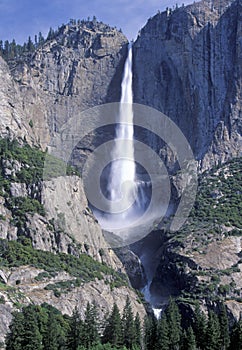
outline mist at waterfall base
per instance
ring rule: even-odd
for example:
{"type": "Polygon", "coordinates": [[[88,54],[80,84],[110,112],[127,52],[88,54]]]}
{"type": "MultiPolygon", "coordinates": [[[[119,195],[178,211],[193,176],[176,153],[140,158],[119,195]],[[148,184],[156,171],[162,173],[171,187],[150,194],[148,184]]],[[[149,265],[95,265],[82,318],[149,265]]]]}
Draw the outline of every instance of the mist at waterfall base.
{"type": "MultiPolygon", "coordinates": [[[[94,214],[102,228],[102,229],[118,236],[118,242],[121,242],[120,246],[128,244],[122,244],[122,242],[129,242],[129,234],[133,235],[133,230],[130,234],[130,227],[137,222],[146,210],[149,205],[152,194],[151,178],[145,168],[140,164],[135,162],[134,137],[133,115],[132,68],[132,46],[129,45],[128,55],[125,63],[122,84],[122,90],[118,120],[116,124],[114,146],[112,152],[112,160],[103,170],[100,180],[100,185],[102,192],[106,198],[110,200],[110,213],[103,212],[92,207],[94,214]],[[118,210],[120,201],[124,210],[118,210]]],[[[148,282],[142,291],[145,297],[146,301],[152,305],[150,290],[151,281],[148,277],[148,282]]],[[[155,317],[159,318],[161,314],[161,308],[152,307],[155,317]]],[[[139,232],[137,238],[131,237],[131,243],[140,239],[139,232]]]]}

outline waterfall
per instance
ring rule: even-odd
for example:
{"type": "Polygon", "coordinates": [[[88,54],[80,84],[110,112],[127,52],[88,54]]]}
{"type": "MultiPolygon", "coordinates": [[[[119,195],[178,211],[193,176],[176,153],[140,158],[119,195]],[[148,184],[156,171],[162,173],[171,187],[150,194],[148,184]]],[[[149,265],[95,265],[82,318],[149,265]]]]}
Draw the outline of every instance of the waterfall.
{"type": "MultiPolygon", "coordinates": [[[[125,62],[121,88],[121,97],[118,114],[116,121],[115,137],[111,157],[112,161],[110,167],[108,175],[107,190],[105,193],[110,201],[110,212],[104,214],[94,209],[94,213],[103,229],[110,233],[114,233],[120,238],[117,247],[121,241],[121,246],[126,245],[129,241],[129,225],[133,220],[138,218],[145,210],[148,202],[146,192],[149,185],[144,181],[140,181],[139,176],[136,172],[135,156],[134,149],[134,129],[133,118],[134,120],[133,105],[132,74],[132,44],[129,44],[127,57],[125,62]]],[[[155,317],[159,319],[162,309],[158,305],[153,303],[152,296],[150,292],[150,288],[152,280],[152,272],[143,270],[147,279],[147,283],[141,291],[144,295],[145,299],[152,307],[155,317]]],[[[105,237],[108,242],[116,243],[112,236],[106,234],[105,237]]],[[[143,261],[144,257],[139,260],[140,265],[145,266],[143,261]]],[[[140,240],[139,231],[135,238],[136,241],[140,240]]]]}
{"type": "MultiPolygon", "coordinates": [[[[121,97],[119,115],[119,120],[116,129],[115,142],[112,157],[114,160],[111,165],[108,188],[110,194],[111,204],[111,212],[115,212],[112,209],[113,203],[118,200],[126,201],[124,206],[128,209],[131,202],[133,205],[136,195],[134,151],[133,138],[134,131],[133,126],[133,109],[132,105],[133,101],[132,82],[132,44],[129,44],[128,53],[124,68],[124,72],[121,89],[121,97]],[[119,158],[121,154],[123,158],[119,158]]],[[[124,218],[127,213],[122,214],[124,218]]]]}

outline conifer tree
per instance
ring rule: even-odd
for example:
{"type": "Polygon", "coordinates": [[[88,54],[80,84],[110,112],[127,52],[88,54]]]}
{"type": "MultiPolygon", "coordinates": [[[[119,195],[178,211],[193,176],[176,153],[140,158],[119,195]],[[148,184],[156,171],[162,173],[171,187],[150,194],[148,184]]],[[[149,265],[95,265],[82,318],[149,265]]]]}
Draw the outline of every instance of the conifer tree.
{"type": "Polygon", "coordinates": [[[34,43],[32,41],[31,37],[29,36],[27,44],[27,48],[26,46],[28,52],[33,52],[35,49],[34,43]]]}
{"type": "Polygon", "coordinates": [[[4,57],[7,61],[9,59],[10,47],[9,41],[7,39],[4,43],[4,57]]]}
{"type": "Polygon", "coordinates": [[[125,306],[123,311],[122,320],[123,341],[123,344],[129,349],[133,348],[132,347],[132,343],[133,345],[135,341],[135,330],[134,323],[133,314],[130,302],[129,297],[127,297],[125,306]]]}
{"type": "Polygon", "coordinates": [[[184,350],[195,350],[197,349],[196,342],[196,338],[193,330],[191,326],[190,325],[184,335],[184,341],[183,346],[184,350]]]}
{"type": "Polygon", "coordinates": [[[13,318],[10,327],[10,332],[7,334],[6,339],[6,350],[22,350],[22,346],[24,333],[24,320],[23,313],[21,312],[14,312],[13,314],[13,318]]]}
{"type": "Polygon", "coordinates": [[[122,337],[121,318],[120,313],[116,303],[115,303],[111,312],[111,313],[106,322],[105,328],[103,334],[103,343],[109,343],[115,346],[118,346],[122,344],[122,337]]]}
{"type": "Polygon", "coordinates": [[[220,331],[220,338],[221,350],[225,350],[229,348],[230,341],[229,326],[227,313],[224,304],[221,305],[221,310],[219,315],[220,331]]]}
{"type": "Polygon", "coordinates": [[[170,343],[170,348],[171,350],[175,350],[179,349],[179,345],[181,340],[182,331],[181,324],[181,317],[178,306],[177,305],[174,300],[174,299],[171,298],[168,306],[166,310],[167,321],[170,332],[169,331],[170,343]]]}
{"type": "Polygon", "coordinates": [[[98,343],[99,339],[98,322],[98,318],[97,307],[95,303],[91,305],[88,301],[85,313],[85,318],[83,324],[82,332],[81,337],[81,341],[82,345],[88,349],[92,346],[98,343]]]}
{"type": "Polygon", "coordinates": [[[156,347],[156,323],[154,319],[150,317],[146,316],[144,320],[144,349],[146,350],[155,349],[156,347]]]}
{"type": "Polygon", "coordinates": [[[52,40],[55,36],[55,32],[51,26],[50,28],[47,36],[47,40],[52,40]]]}
{"type": "Polygon", "coordinates": [[[67,346],[68,350],[77,350],[79,345],[81,344],[81,338],[80,340],[82,328],[82,323],[79,312],[78,311],[76,307],[75,308],[69,322],[69,330],[67,334],[67,346]]]}
{"type": "Polygon", "coordinates": [[[42,336],[39,330],[38,323],[38,321],[36,313],[35,306],[31,305],[28,306],[24,308],[23,307],[24,328],[23,341],[22,343],[23,349],[28,350],[41,350],[43,349],[42,340],[42,336]]]}
{"type": "Polygon", "coordinates": [[[210,311],[208,320],[206,336],[206,350],[219,350],[221,349],[220,338],[220,327],[218,318],[216,314],[212,311],[210,311]]]}
{"type": "Polygon", "coordinates": [[[157,325],[156,348],[156,350],[169,350],[169,329],[168,327],[166,314],[164,313],[161,318],[161,319],[158,320],[157,325]]]}
{"type": "Polygon", "coordinates": [[[41,32],[39,32],[38,39],[38,46],[42,46],[44,44],[45,40],[41,32]]]}
{"type": "Polygon", "coordinates": [[[47,330],[43,337],[43,340],[44,350],[57,350],[64,349],[66,339],[65,335],[65,329],[63,323],[63,316],[51,309],[49,312],[48,320],[47,325],[47,330]]]}
{"type": "Polygon", "coordinates": [[[240,320],[234,324],[232,331],[231,338],[230,350],[241,350],[242,348],[242,318],[240,318],[240,320]]]}
{"type": "Polygon", "coordinates": [[[195,311],[194,319],[194,323],[193,327],[196,339],[196,342],[199,349],[205,349],[206,341],[206,334],[207,322],[206,318],[204,314],[200,309],[199,304],[196,304],[195,311]]]}
{"type": "Polygon", "coordinates": [[[134,319],[134,324],[135,338],[134,343],[137,347],[141,348],[142,346],[142,337],[141,326],[141,322],[140,317],[138,313],[136,313],[135,320],[134,319]]]}

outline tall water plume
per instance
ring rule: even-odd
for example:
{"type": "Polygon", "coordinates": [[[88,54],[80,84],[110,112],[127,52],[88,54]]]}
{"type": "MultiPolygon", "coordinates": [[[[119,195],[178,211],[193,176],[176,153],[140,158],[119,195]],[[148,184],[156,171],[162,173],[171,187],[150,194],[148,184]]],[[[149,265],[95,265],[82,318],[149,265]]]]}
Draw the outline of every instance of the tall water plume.
{"type": "Polygon", "coordinates": [[[108,188],[110,194],[111,206],[111,211],[113,213],[112,206],[114,202],[121,199],[125,200],[127,205],[126,208],[128,209],[130,203],[134,203],[136,189],[135,178],[135,167],[134,152],[133,137],[134,133],[133,124],[133,109],[132,105],[133,101],[132,82],[132,44],[129,44],[128,54],[124,68],[124,72],[121,89],[122,87],[119,116],[119,120],[116,129],[116,134],[114,148],[112,154],[114,160],[111,165],[108,188]],[[123,158],[119,158],[121,154],[123,158]]]}

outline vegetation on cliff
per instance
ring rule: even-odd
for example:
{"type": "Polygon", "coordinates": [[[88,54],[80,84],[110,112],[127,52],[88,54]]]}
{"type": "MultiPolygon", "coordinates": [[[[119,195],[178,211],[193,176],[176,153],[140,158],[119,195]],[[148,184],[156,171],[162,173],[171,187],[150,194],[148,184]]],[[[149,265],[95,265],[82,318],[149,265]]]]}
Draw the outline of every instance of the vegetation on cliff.
{"type": "MultiPolygon", "coordinates": [[[[91,281],[97,279],[105,279],[106,275],[112,277],[107,283],[111,284],[112,287],[119,287],[128,284],[127,278],[121,273],[115,271],[106,265],[98,262],[86,254],[81,254],[77,257],[70,254],[58,253],[56,254],[49,252],[38,250],[33,248],[30,240],[21,235],[18,241],[9,241],[0,239],[0,265],[6,267],[13,267],[25,265],[30,265],[44,270],[50,274],[60,271],[66,271],[72,276],[76,278],[75,283],[72,287],[73,287],[77,284],[80,285],[85,282],[91,281]]],[[[52,285],[47,288],[52,289],[58,294],[66,287],[60,284],[58,285],[52,285]]]]}

